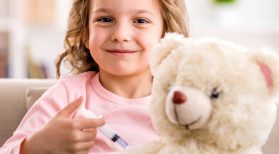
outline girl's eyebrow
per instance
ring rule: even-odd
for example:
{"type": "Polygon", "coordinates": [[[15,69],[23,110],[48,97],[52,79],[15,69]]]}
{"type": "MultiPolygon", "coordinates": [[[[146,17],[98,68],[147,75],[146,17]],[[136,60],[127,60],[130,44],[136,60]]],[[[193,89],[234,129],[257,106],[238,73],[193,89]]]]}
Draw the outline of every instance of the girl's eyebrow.
{"type": "Polygon", "coordinates": [[[111,9],[105,8],[100,8],[95,10],[94,9],[93,13],[100,13],[98,12],[103,13],[101,12],[105,13],[110,12],[109,10],[111,9]]]}
{"type": "MultiPolygon", "coordinates": [[[[155,16],[154,13],[151,12],[147,10],[139,9],[135,9],[127,11],[130,13],[134,13],[132,12],[139,14],[143,14],[144,13],[149,14],[153,16],[155,16]]],[[[100,8],[95,10],[94,9],[93,13],[108,13],[112,12],[112,9],[106,8],[100,8]]]]}

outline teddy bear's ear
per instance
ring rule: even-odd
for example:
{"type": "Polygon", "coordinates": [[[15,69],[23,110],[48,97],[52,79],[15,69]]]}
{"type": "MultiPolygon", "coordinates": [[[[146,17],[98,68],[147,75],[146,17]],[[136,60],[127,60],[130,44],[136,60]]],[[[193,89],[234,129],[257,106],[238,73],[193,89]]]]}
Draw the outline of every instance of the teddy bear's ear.
{"type": "Polygon", "coordinates": [[[270,90],[272,93],[279,94],[279,56],[277,52],[269,48],[265,48],[261,50],[261,51],[253,53],[252,56],[252,60],[257,63],[263,75],[267,86],[270,90]]]}
{"type": "Polygon", "coordinates": [[[164,37],[162,38],[158,44],[154,46],[152,51],[150,54],[149,59],[149,63],[152,71],[154,75],[154,73],[157,68],[164,59],[167,58],[174,49],[177,48],[184,43],[185,39],[185,38],[182,34],[174,33],[166,33],[164,37]]]}

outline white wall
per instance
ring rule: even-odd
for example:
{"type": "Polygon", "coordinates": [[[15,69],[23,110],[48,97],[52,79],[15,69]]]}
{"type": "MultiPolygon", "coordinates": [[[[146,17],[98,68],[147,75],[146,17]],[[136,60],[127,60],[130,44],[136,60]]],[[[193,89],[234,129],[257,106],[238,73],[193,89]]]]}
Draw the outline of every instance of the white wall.
{"type": "Polygon", "coordinates": [[[217,6],[212,4],[212,0],[185,0],[188,6],[190,21],[192,36],[214,36],[237,42],[252,48],[258,48],[264,46],[269,46],[279,50],[279,0],[239,0],[234,4],[226,6],[217,6]]]}
{"type": "MultiPolygon", "coordinates": [[[[236,3],[235,3],[231,5],[227,5],[227,14],[231,14],[231,16],[236,16],[237,18],[237,23],[234,24],[254,24],[258,25],[269,24],[274,23],[279,24],[279,1],[277,0],[236,0],[236,3]]],[[[218,13],[218,8],[222,8],[215,5],[211,2],[214,0],[185,0],[187,4],[191,20],[193,23],[197,23],[218,22],[218,15],[216,15],[216,10],[218,13]]],[[[225,14],[225,10],[223,13],[225,14]]]]}
{"type": "Polygon", "coordinates": [[[70,5],[71,7],[71,0],[57,0],[57,15],[53,24],[54,25],[47,26],[41,25],[35,26],[31,26],[29,25],[25,26],[24,35],[24,42],[25,46],[27,46],[31,48],[32,55],[34,60],[41,63],[45,64],[47,66],[48,72],[50,78],[55,78],[55,60],[59,53],[60,54],[64,49],[64,38],[66,30],[68,16],[70,5]]]}

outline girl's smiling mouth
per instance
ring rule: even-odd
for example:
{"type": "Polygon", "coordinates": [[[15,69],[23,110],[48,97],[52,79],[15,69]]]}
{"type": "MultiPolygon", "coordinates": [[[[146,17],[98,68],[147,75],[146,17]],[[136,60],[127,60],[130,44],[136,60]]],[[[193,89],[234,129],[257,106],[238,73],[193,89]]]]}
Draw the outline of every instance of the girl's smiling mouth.
{"type": "Polygon", "coordinates": [[[107,51],[107,52],[112,54],[115,55],[128,55],[132,54],[136,52],[136,50],[132,50],[120,49],[109,49],[105,51],[107,51]]]}

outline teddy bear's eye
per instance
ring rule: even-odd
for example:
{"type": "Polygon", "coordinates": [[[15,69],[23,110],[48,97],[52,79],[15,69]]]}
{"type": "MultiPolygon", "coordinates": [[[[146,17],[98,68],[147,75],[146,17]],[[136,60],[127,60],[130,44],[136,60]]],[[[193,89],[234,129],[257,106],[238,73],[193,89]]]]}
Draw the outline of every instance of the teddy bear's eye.
{"type": "Polygon", "coordinates": [[[211,92],[210,97],[211,99],[215,99],[219,98],[219,97],[221,93],[220,90],[219,92],[216,86],[211,92]]]}

